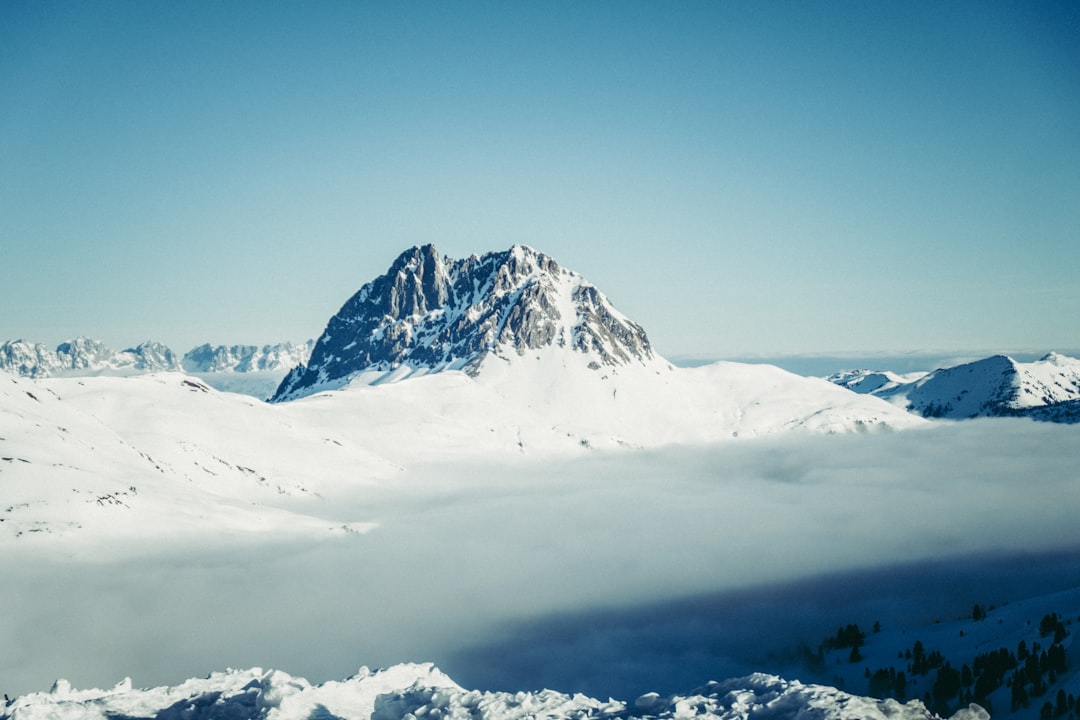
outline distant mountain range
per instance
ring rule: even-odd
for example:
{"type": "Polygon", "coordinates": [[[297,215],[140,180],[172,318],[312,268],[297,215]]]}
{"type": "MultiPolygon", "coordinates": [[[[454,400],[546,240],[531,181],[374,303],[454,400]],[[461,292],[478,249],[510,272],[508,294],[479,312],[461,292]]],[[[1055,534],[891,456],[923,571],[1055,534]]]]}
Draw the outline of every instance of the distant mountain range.
{"type": "Polygon", "coordinates": [[[273,392],[288,371],[307,360],[314,343],[310,340],[304,343],[281,343],[270,345],[201,345],[178,357],[171,349],[159,342],[148,342],[117,352],[99,341],[80,336],[51,349],[43,344],[17,340],[3,342],[0,346],[0,370],[28,378],[135,375],[158,372],[183,372],[197,376],[216,389],[266,398],[273,392]]]}
{"type": "Polygon", "coordinates": [[[0,369],[26,377],[36,378],[66,375],[126,374],[174,370],[180,370],[180,360],[171,349],[158,342],[145,342],[135,347],[116,352],[99,341],[84,337],[62,343],[53,351],[43,344],[17,340],[0,343],[0,369]]]}
{"type": "Polygon", "coordinates": [[[996,355],[973,362],[923,373],[901,375],[886,371],[866,370],[844,371],[830,376],[828,380],[857,393],[877,396],[911,412],[929,418],[965,419],[983,417],[1022,416],[1044,421],[1071,423],[1080,422],[1080,360],[1053,352],[1034,362],[1022,363],[1004,355],[996,355]]]}

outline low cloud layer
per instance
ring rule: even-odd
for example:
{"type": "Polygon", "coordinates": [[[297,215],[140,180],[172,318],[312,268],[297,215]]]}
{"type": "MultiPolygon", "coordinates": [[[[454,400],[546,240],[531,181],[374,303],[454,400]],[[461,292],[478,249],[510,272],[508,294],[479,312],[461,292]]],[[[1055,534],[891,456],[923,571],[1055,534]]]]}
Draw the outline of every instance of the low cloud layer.
{"type": "Polygon", "coordinates": [[[81,686],[113,684],[128,675],[140,686],[175,682],[229,666],[279,667],[318,681],[400,661],[435,661],[463,684],[521,689],[550,685],[600,696],[648,689],[675,690],[727,675],[782,667],[779,651],[853,613],[963,613],[974,601],[995,602],[1080,582],[1080,558],[1067,549],[1080,547],[1080,498],[1075,491],[1080,458],[1077,428],[1001,420],[944,425],[896,434],[791,438],[731,443],[720,447],[598,454],[571,462],[413,467],[393,487],[366,488],[321,510],[330,521],[377,521],[374,532],[316,543],[246,545],[212,537],[202,547],[152,549],[129,559],[73,562],[19,548],[1,554],[0,674],[9,694],[45,689],[60,675],[81,686]]]}

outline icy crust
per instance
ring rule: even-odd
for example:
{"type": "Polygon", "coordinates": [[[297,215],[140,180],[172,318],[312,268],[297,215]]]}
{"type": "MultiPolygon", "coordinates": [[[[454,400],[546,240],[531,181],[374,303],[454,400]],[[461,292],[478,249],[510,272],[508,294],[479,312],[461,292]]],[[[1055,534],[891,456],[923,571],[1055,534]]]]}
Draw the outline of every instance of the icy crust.
{"type": "MultiPolygon", "coordinates": [[[[667,719],[712,718],[719,720],[806,718],[825,720],[926,720],[940,717],[928,711],[920,701],[879,700],[851,695],[833,688],[787,681],[773,675],[757,674],[720,683],[712,682],[687,694],[661,697],[651,692],[630,703],[611,699],[602,701],[579,694],[569,695],[549,690],[530,692],[486,692],[464,689],[431,664],[404,664],[373,672],[364,667],[351,678],[316,685],[283,672],[258,668],[219,672],[172,687],[133,690],[129,678],[108,690],[76,690],[60,679],[48,693],[34,693],[17,698],[0,713],[0,718],[15,720],[87,720],[157,718],[256,720],[308,720],[312,718],[340,718],[348,720],[415,720],[420,717],[441,720],[493,720],[617,718],[667,719]]],[[[953,720],[988,720],[990,715],[974,704],[952,716],[953,720]]]]}
{"type": "Polygon", "coordinates": [[[307,366],[298,366],[285,378],[273,399],[278,401],[295,399],[325,390],[337,389],[363,375],[368,380],[397,380],[420,371],[461,370],[476,376],[492,358],[506,358],[553,346],[588,358],[594,369],[633,364],[667,364],[655,355],[643,329],[613,307],[604,294],[579,275],[558,265],[553,258],[520,244],[508,250],[459,260],[441,256],[432,244],[408,250],[394,261],[387,273],[364,285],[331,319],[314,348],[307,366]]]}

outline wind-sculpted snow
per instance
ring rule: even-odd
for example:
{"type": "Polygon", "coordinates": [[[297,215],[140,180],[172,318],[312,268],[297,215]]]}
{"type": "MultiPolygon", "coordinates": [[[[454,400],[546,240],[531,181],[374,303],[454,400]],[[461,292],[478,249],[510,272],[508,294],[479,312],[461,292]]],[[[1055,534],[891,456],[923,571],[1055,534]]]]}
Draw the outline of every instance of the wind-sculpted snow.
{"type": "Polygon", "coordinates": [[[441,256],[431,244],[406,251],[394,261],[388,272],[363,286],[331,319],[316,344],[307,367],[299,367],[287,376],[273,399],[295,399],[321,390],[337,388],[363,373],[370,381],[401,377],[390,373],[403,367],[411,373],[460,368],[476,376],[491,358],[511,359],[528,351],[557,347],[575,353],[594,369],[632,364],[667,366],[655,355],[643,329],[613,308],[605,296],[578,274],[561,267],[551,257],[521,245],[506,251],[457,260],[441,256]]]}
{"type": "MultiPolygon", "coordinates": [[[[463,688],[430,664],[404,664],[373,672],[365,668],[344,681],[315,684],[280,671],[256,669],[219,672],[172,687],[133,689],[129,678],[107,690],[77,690],[61,679],[49,692],[33,693],[16,699],[0,712],[4,720],[133,720],[138,717],[165,720],[309,720],[313,718],[349,720],[395,720],[425,718],[444,720],[516,720],[659,719],[746,720],[750,718],[840,720],[929,720],[936,717],[919,701],[901,702],[854,696],[826,686],[806,685],[763,674],[708,684],[684,694],[663,697],[650,692],[631,702],[611,699],[603,701],[580,694],[569,695],[553,691],[488,692],[463,688]]],[[[953,720],[989,720],[989,714],[974,704],[952,716],[953,720]]]]}

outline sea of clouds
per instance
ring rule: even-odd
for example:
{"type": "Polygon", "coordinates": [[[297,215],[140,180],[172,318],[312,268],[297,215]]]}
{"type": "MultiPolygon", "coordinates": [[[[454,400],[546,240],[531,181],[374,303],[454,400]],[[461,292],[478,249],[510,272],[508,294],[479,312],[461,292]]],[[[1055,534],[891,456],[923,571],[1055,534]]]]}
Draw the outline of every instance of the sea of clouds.
{"type": "Polygon", "coordinates": [[[650,690],[672,692],[751,671],[799,672],[792,652],[801,641],[813,646],[842,622],[918,622],[966,614],[974,602],[997,603],[1080,584],[1080,428],[1011,420],[981,420],[878,435],[787,437],[701,447],[585,454],[580,459],[411,466],[396,482],[326,501],[318,509],[329,525],[361,521],[376,523],[372,532],[291,543],[212,536],[192,545],[148,537],[139,547],[102,545],[69,558],[55,546],[16,544],[0,549],[0,691],[13,695],[47,688],[59,676],[79,687],[109,686],[129,675],[137,687],[172,683],[227,667],[277,667],[316,681],[347,676],[363,665],[377,667],[405,661],[433,661],[462,685],[484,689],[554,689],[625,698],[650,690]]]}

